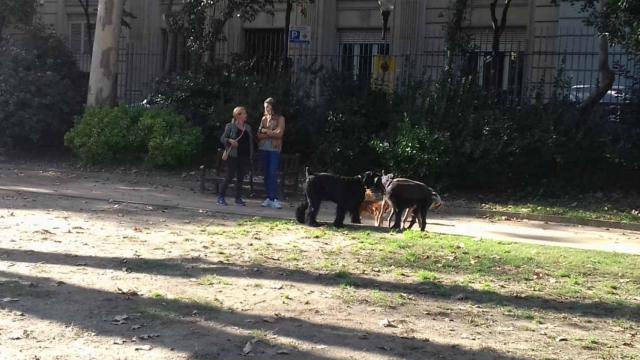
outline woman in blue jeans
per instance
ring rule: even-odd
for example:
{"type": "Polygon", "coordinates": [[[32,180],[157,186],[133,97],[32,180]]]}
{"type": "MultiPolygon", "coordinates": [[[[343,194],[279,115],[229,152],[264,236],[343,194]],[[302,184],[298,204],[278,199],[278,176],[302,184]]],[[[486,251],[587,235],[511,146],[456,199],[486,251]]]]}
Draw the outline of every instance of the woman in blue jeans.
{"type": "Polygon", "coordinates": [[[278,199],[278,173],[284,133],[285,129],[285,119],[273,98],[269,98],[264,101],[264,115],[259,126],[257,135],[258,141],[258,146],[261,153],[264,166],[264,178],[267,195],[267,199],[261,205],[265,207],[280,209],[282,206],[278,199]]]}

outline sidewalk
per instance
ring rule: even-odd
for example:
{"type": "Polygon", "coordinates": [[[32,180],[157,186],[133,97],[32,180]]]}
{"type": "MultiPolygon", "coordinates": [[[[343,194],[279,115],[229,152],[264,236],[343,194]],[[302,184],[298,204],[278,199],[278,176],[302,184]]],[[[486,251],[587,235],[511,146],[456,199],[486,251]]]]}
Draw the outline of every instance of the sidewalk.
{"type": "MultiPolygon", "coordinates": [[[[8,164],[0,164],[0,192],[16,192],[87,199],[145,204],[157,207],[177,207],[198,210],[206,210],[215,214],[223,213],[240,216],[255,216],[280,219],[293,219],[296,203],[284,202],[284,208],[279,210],[259,207],[263,199],[247,199],[247,208],[233,205],[225,207],[215,204],[215,194],[202,194],[197,191],[198,187],[197,176],[193,174],[183,174],[183,177],[139,174],[134,172],[124,173],[78,172],[53,168],[45,170],[33,170],[26,167],[18,167],[8,164]]],[[[436,233],[464,235],[476,238],[502,240],[548,245],[622,252],[640,254],[640,232],[636,231],[526,220],[495,220],[483,218],[472,214],[459,214],[449,210],[429,213],[427,221],[427,230],[436,233]]],[[[324,203],[320,213],[320,221],[332,222],[335,207],[329,203],[324,203]]],[[[364,226],[373,227],[373,219],[364,218],[364,226]]]]}

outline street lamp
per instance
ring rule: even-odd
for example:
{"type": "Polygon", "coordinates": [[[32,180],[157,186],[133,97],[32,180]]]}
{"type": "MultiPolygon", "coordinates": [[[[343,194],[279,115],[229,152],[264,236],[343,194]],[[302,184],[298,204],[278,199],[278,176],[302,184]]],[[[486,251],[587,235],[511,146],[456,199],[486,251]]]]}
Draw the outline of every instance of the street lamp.
{"type": "Polygon", "coordinates": [[[382,41],[386,40],[386,33],[389,16],[390,16],[391,12],[394,8],[396,0],[378,0],[378,2],[381,13],[383,20],[383,24],[382,41]]]}

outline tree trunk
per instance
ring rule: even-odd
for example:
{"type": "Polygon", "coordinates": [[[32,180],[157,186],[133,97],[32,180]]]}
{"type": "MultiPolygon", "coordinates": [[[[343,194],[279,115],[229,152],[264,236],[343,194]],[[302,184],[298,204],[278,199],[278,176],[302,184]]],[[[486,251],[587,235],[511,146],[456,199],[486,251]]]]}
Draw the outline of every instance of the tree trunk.
{"type": "Polygon", "coordinates": [[[164,75],[168,74],[175,70],[175,58],[174,54],[176,46],[177,40],[177,34],[173,32],[167,31],[167,42],[168,40],[165,59],[164,75]]]}
{"type": "Polygon", "coordinates": [[[490,65],[490,74],[489,79],[490,87],[496,91],[500,88],[498,72],[499,70],[499,64],[502,59],[500,59],[500,48],[499,50],[501,36],[506,28],[508,11],[512,0],[505,0],[504,6],[502,10],[501,19],[498,20],[496,13],[497,0],[493,0],[490,6],[490,11],[493,31],[492,52],[492,57],[490,65]]]}
{"type": "Polygon", "coordinates": [[[177,47],[176,52],[176,71],[179,73],[183,73],[185,69],[184,63],[185,57],[185,52],[184,37],[182,34],[178,33],[179,34],[176,34],[177,39],[176,40],[177,47]]]}
{"type": "Polygon", "coordinates": [[[3,16],[0,16],[0,44],[2,43],[3,37],[3,29],[5,25],[5,20],[3,16]]]}
{"type": "Polygon", "coordinates": [[[285,16],[285,24],[284,31],[285,29],[284,39],[283,54],[283,58],[284,64],[286,64],[288,56],[288,44],[290,28],[291,20],[291,16],[293,5],[292,0],[287,0],[285,16]]]}
{"type": "Polygon", "coordinates": [[[119,42],[124,0],[99,0],[95,37],[92,55],[87,103],[88,106],[115,106],[117,101],[117,71],[119,42]]]}
{"type": "Polygon", "coordinates": [[[598,63],[599,77],[599,88],[594,92],[577,107],[582,113],[592,108],[603,98],[612,87],[615,80],[615,73],[610,69],[608,59],[609,51],[608,53],[609,45],[607,35],[603,34],[602,33],[599,45],[599,59],[598,63]]]}
{"type": "Polygon", "coordinates": [[[167,47],[165,57],[165,61],[164,74],[168,74],[175,69],[175,59],[174,55],[177,39],[177,34],[173,30],[168,17],[172,16],[173,0],[169,0],[166,8],[165,15],[165,24],[167,31],[167,47]]]}
{"type": "Polygon", "coordinates": [[[454,56],[460,52],[461,43],[462,23],[464,20],[468,2],[468,0],[455,0],[453,15],[447,27],[446,32],[447,49],[445,65],[445,70],[452,70],[454,56]]]}

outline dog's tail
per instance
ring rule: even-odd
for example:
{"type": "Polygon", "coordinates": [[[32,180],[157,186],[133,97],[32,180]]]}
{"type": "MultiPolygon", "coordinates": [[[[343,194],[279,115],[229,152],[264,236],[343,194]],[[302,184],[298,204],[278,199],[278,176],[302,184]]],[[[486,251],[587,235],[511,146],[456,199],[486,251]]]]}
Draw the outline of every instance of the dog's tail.
{"type": "Polygon", "coordinates": [[[304,224],[305,222],[305,213],[309,205],[307,201],[306,201],[302,203],[296,208],[296,219],[299,223],[304,224]]]}

